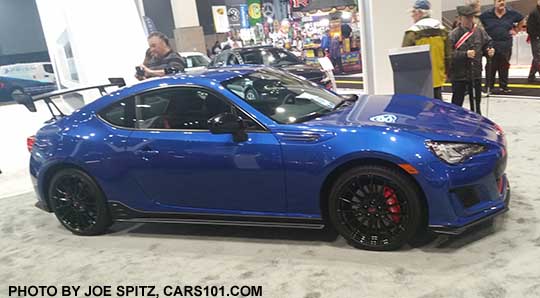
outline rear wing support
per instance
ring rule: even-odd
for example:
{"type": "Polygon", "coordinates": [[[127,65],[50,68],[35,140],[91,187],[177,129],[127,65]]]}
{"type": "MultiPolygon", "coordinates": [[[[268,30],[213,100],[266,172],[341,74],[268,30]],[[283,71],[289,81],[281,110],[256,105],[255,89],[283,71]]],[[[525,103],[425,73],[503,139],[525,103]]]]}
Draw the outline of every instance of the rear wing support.
{"type": "Polygon", "coordinates": [[[98,89],[102,96],[107,94],[106,88],[111,87],[123,87],[126,85],[123,78],[109,78],[109,84],[98,85],[76,88],[70,89],[66,89],[58,90],[39,95],[33,97],[28,94],[24,93],[19,93],[12,95],[17,103],[25,105],[30,112],[36,112],[35,101],[42,100],[46,103],[49,110],[54,119],[65,116],[55,103],[50,99],[52,98],[73,93],[94,89],[98,89]],[[56,115],[53,110],[53,107],[60,114],[56,115]]]}

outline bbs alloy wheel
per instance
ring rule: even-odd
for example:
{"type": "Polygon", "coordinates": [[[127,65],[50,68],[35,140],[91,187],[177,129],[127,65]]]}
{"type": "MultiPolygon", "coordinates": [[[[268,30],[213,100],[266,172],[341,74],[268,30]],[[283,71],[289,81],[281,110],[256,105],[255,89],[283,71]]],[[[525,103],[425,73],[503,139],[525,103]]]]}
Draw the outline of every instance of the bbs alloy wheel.
{"type": "Polygon", "coordinates": [[[85,173],[79,170],[70,168],[61,170],[54,175],[50,181],[48,196],[51,207],[61,224],[75,234],[88,236],[102,234],[111,224],[111,219],[104,195],[92,179],[85,173]]]}
{"type": "Polygon", "coordinates": [[[392,250],[400,248],[403,244],[411,239],[419,228],[422,215],[422,208],[419,193],[409,177],[396,170],[379,166],[361,166],[348,171],[338,178],[332,189],[329,199],[329,209],[330,221],[339,233],[353,246],[369,250],[392,250]]]}

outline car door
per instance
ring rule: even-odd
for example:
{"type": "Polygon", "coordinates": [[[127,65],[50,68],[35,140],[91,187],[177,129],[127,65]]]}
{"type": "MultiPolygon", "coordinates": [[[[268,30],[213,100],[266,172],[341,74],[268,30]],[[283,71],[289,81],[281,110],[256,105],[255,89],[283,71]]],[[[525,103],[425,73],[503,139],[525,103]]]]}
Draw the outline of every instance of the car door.
{"type": "Polygon", "coordinates": [[[284,193],[284,175],[280,145],[276,138],[263,127],[217,93],[201,87],[176,87],[152,91],[135,97],[137,127],[128,140],[128,148],[130,159],[128,174],[132,176],[151,199],[161,205],[176,208],[180,211],[202,211],[210,209],[270,212],[286,212],[286,203],[284,193]],[[235,142],[230,134],[213,134],[208,130],[207,119],[225,112],[232,112],[246,119],[248,136],[248,140],[244,142],[235,142]]]}

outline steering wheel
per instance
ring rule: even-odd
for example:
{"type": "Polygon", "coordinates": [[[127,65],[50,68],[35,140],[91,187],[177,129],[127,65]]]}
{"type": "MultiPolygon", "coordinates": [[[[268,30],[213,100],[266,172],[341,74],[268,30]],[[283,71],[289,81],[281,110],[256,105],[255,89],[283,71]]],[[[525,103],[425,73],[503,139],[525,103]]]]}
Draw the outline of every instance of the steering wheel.
{"type": "Polygon", "coordinates": [[[251,87],[249,87],[245,90],[244,95],[245,100],[250,101],[256,101],[260,99],[259,92],[258,94],[257,90],[251,87]]]}
{"type": "Polygon", "coordinates": [[[282,104],[296,104],[296,96],[291,93],[288,93],[284,98],[282,104]]]}

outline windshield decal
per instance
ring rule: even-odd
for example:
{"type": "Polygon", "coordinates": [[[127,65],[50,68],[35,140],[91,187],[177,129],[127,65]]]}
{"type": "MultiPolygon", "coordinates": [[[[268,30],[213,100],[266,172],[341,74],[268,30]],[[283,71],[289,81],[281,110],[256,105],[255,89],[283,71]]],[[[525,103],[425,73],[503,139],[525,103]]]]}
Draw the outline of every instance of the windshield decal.
{"type": "Polygon", "coordinates": [[[396,122],[398,118],[396,115],[390,114],[384,114],[375,116],[369,118],[369,120],[375,122],[390,123],[394,123],[396,122]]]}

